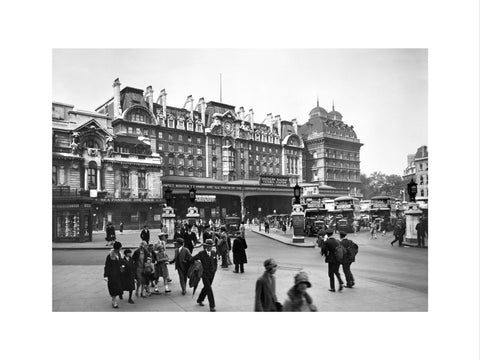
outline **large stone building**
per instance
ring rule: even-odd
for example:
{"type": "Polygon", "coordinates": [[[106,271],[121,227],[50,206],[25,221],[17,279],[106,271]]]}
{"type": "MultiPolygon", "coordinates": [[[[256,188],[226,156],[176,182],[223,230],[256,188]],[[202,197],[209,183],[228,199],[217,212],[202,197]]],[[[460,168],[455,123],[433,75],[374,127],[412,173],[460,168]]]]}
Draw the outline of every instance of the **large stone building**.
{"type": "Polygon", "coordinates": [[[329,113],[319,105],[317,99],[317,106],[310,111],[310,119],[304,124],[299,126],[298,133],[301,136],[306,148],[304,159],[305,159],[305,177],[308,182],[312,182],[322,186],[329,186],[339,189],[345,190],[352,195],[362,197],[357,188],[360,184],[360,149],[363,144],[358,139],[353,127],[348,125],[343,122],[341,114],[333,108],[329,113]]]}
{"type": "Polygon", "coordinates": [[[140,228],[145,222],[156,227],[161,223],[164,188],[169,187],[173,192],[173,206],[179,218],[184,218],[189,205],[188,191],[193,185],[197,190],[197,204],[201,218],[206,220],[235,215],[250,218],[291,212],[292,185],[317,186],[323,196],[331,198],[347,194],[359,181],[359,150],[361,145],[352,129],[341,122],[341,115],[334,111],[328,114],[318,106],[310,113],[310,121],[299,127],[296,120],[289,121],[269,113],[262,123],[255,122],[252,108],[247,113],[242,106],[236,112],[234,106],[200,98],[195,107],[193,96],[188,96],[183,108],[167,105],[167,92],[162,90],[156,100],[151,85],[144,90],[130,87],[122,87],[117,78],[113,85],[113,96],[102,103],[94,112],[77,110],[71,105],[53,102],[53,171],[54,239],[65,241],[84,241],[92,228],[103,229],[110,220],[117,226],[121,221],[126,228],[140,228]]]}

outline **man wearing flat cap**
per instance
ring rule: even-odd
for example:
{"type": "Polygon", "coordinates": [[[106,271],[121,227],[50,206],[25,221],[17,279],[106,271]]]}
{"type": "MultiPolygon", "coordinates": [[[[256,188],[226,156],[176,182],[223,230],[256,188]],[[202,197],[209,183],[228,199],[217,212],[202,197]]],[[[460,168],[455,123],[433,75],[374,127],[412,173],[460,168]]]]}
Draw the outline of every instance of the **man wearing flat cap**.
{"type": "Polygon", "coordinates": [[[209,303],[210,311],[215,312],[215,302],[212,287],[213,280],[216,272],[217,266],[217,257],[215,251],[211,250],[214,244],[211,239],[207,239],[203,245],[204,249],[194,256],[192,257],[191,261],[192,263],[197,260],[201,261],[203,270],[202,277],[203,287],[197,300],[197,302],[200,306],[204,306],[203,302],[206,296],[209,303]]]}
{"type": "Polygon", "coordinates": [[[326,230],[326,234],[328,238],[324,243],[322,247],[321,253],[325,256],[325,260],[328,264],[328,273],[330,284],[329,292],[335,292],[335,277],[337,278],[339,283],[339,287],[338,291],[343,291],[343,281],[339,272],[339,268],[340,264],[337,260],[335,253],[335,248],[339,245],[339,241],[333,237],[334,230],[330,228],[326,230]]]}
{"type": "Polygon", "coordinates": [[[281,311],[281,304],[277,301],[275,285],[275,279],[274,275],[277,269],[277,264],[275,260],[271,258],[264,261],[265,271],[262,276],[258,278],[256,282],[255,293],[255,301],[254,312],[270,312],[281,311]]]}
{"type": "Polygon", "coordinates": [[[186,287],[187,273],[190,262],[192,258],[191,252],[184,245],[184,240],[181,238],[177,238],[175,241],[176,248],[175,250],[174,259],[169,264],[175,264],[175,268],[178,273],[181,287],[182,291],[182,295],[186,295],[186,287]]]}

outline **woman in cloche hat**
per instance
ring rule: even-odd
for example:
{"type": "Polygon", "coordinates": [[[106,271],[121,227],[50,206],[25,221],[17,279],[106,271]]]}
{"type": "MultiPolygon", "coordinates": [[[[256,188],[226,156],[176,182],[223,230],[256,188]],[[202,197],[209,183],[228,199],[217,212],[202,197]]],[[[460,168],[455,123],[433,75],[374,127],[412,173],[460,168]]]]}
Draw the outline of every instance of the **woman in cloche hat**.
{"type": "Polygon", "coordinates": [[[304,312],[317,311],[317,307],[313,304],[311,296],[307,292],[307,288],[311,288],[311,284],[309,281],[307,273],[302,271],[295,275],[294,280],[294,286],[289,290],[287,294],[287,298],[284,303],[284,311],[300,312],[304,312]]]}

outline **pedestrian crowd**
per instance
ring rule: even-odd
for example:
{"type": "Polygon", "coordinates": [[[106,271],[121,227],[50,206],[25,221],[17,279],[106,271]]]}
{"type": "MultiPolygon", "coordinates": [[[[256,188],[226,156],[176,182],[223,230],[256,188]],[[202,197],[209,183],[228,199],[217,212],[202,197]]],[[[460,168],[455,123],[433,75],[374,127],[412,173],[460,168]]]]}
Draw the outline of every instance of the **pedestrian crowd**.
{"type": "MultiPolygon", "coordinates": [[[[238,274],[244,273],[247,262],[245,231],[245,223],[242,222],[237,231],[229,235],[226,226],[208,223],[202,226],[200,234],[188,225],[177,227],[174,237],[175,251],[171,260],[166,251],[166,242],[168,235],[163,229],[158,235],[158,240],[154,243],[150,243],[150,232],[146,224],[140,235],[141,241],[139,247],[133,251],[126,249],[121,254],[122,244],[116,240],[113,225],[108,224],[106,230],[106,241],[113,246],[105,260],[104,275],[111,298],[113,308],[118,308],[118,299],[123,299],[124,292],[128,292],[128,304],[134,304],[133,293],[138,297],[146,297],[159,293],[163,285],[164,294],[169,294],[172,280],[169,273],[168,265],[174,264],[178,277],[182,295],[187,294],[187,285],[193,289],[192,297],[201,279],[203,285],[196,300],[198,306],[203,306],[207,299],[210,311],[216,311],[216,304],[212,286],[219,263],[223,270],[234,264],[233,273],[238,274]],[[204,248],[193,256],[194,247],[204,248]]],[[[279,265],[272,257],[264,261],[264,272],[257,280],[255,286],[254,311],[318,311],[307,291],[312,285],[306,272],[302,271],[294,275],[293,286],[288,290],[286,299],[283,303],[279,302],[276,293],[276,283],[275,274],[279,265]]],[[[355,286],[355,279],[351,269],[360,247],[348,237],[344,231],[339,231],[337,240],[333,227],[318,232],[317,244],[327,264],[330,292],[339,292],[355,286]],[[345,282],[340,273],[340,266],[343,271],[345,282]]],[[[403,246],[403,238],[405,234],[405,221],[401,219],[394,224],[392,245],[397,242],[399,246],[403,246]]],[[[425,247],[424,238],[428,232],[427,221],[422,218],[416,226],[419,247],[425,247]]],[[[372,239],[376,238],[377,225],[372,221],[370,231],[372,239]]]]}

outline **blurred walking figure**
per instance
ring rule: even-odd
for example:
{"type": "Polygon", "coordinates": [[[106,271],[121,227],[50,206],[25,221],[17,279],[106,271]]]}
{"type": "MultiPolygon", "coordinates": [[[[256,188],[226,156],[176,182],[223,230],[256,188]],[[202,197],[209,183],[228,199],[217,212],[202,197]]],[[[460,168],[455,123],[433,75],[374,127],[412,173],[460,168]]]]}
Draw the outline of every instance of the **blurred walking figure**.
{"type": "Polygon", "coordinates": [[[107,283],[108,290],[110,295],[112,299],[112,308],[118,308],[117,300],[117,296],[121,298],[123,294],[122,282],[121,277],[121,259],[120,250],[122,246],[121,242],[116,242],[113,244],[113,248],[107,256],[105,261],[104,272],[104,278],[107,283]]]}
{"type": "Polygon", "coordinates": [[[283,311],[296,312],[313,312],[318,311],[316,307],[313,303],[311,296],[307,292],[307,288],[311,288],[311,284],[309,281],[308,276],[306,272],[300,272],[294,276],[294,286],[289,290],[287,294],[287,298],[284,303],[283,311]]]}
{"type": "Polygon", "coordinates": [[[376,232],[377,232],[376,225],[374,221],[373,220],[370,224],[370,227],[371,239],[377,239],[376,232]]]}
{"type": "Polygon", "coordinates": [[[119,230],[121,234],[123,234],[123,230],[124,226],[123,222],[120,222],[119,226],[119,230]]]}
{"type": "Polygon", "coordinates": [[[270,258],[266,260],[265,259],[264,264],[265,270],[262,276],[258,278],[256,282],[255,293],[255,301],[254,312],[269,312],[282,311],[282,305],[277,301],[276,292],[275,279],[274,275],[276,271],[278,266],[276,262],[273,258],[270,258]]]}

